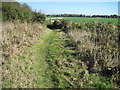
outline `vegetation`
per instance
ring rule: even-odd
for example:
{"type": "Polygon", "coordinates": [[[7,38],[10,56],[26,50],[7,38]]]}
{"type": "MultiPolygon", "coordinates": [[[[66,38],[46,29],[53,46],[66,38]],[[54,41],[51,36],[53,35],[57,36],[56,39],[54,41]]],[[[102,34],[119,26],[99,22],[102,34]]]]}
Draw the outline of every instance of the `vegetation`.
{"type": "Polygon", "coordinates": [[[42,50],[40,51],[39,50],[40,46],[38,49],[37,47],[41,45],[38,43],[43,40],[41,36],[42,34],[46,33],[46,29],[45,31],[40,24],[35,23],[31,25],[32,24],[24,23],[20,23],[19,21],[15,21],[13,22],[4,22],[3,33],[3,41],[2,45],[3,51],[3,58],[2,62],[3,66],[2,69],[2,73],[3,79],[2,77],[3,83],[2,85],[4,89],[5,88],[15,87],[13,88],[21,87],[28,88],[26,87],[32,88],[33,87],[37,87],[36,82],[38,80],[40,73],[37,72],[42,72],[43,75],[44,73],[44,71],[39,69],[43,64],[37,64],[42,57],[43,63],[44,61],[44,56],[38,56],[40,52],[42,52],[41,55],[45,54],[44,53],[42,50]],[[36,57],[35,55],[38,55],[36,59],[36,57]]]}
{"type": "MultiPolygon", "coordinates": [[[[88,66],[87,67],[86,63],[82,60],[86,58],[81,57],[81,59],[80,60],[79,54],[76,50],[72,49],[75,48],[73,44],[75,43],[71,43],[69,39],[63,38],[62,37],[64,36],[60,37],[59,38],[59,39],[54,41],[50,44],[48,54],[47,61],[49,65],[49,67],[47,71],[47,73],[52,79],[54,86],[52,87],[59,88],[115,88],[112,78],[110,78],[102,76],[98,73],[92,73],[87,70],[88,66]]],[[[84,55],[83,53],[82,55],[84,55]]]]}
{"type": "MultiPolygon", "coordinates": [[[[54,49],[54,46],[50,47],[53,49],[49,49],[54,53],[51,56],[49,61],[47,62],[50,62],[50,67],[52,66],[53,68],[49,70],[51,70],[53,69],[55,74],[54,74],[53,78],[54,76],[55,87],[67,87],[71,88],[78,87],[85,88],[86,86],[90,88],[96,87],[97,88],[112,88],[115,86],[114,83],[119,84],[120,76],[119,78],[120,70],[118,62],[119,53],[118,50],[118,39],[117,35],[118,31],[117,26],[116,26],[112,24],[102,24],[97,22],[89,24],[90,23],[84,24],[80,24],[78,27],[78,25],[71,22],[67,22],[67,20],[65,25],[65,23],[63,24],[67,27],[61,28],[65,33],[64,41],[60,41],[63,43],[60,43],[59,45],[60,39],[58,43],[60,48],[61,46],[62,48],[62,50],[58,48],[58,52],[57,50],[57,48],[54,49]],[[98,79],[98,83],[96,83],[92,80],[93,78],[92,77],[96,78],[97,81],[98,79]],[[81,79],[80,76],[80,75],[82,75],[81,79]],[[57,52],[58,54],[58,56],[57,57],[57,52]],[[92,82],[92,84],[89,83],[92,82]],[[60,56],[60,60],[59,58],[60,56]],[[84,75],[85,73],[85,77],[84,75]]],[[[52,44],[54,45],[54,41],[52,44]]],[[[59,24],[61,25],[60,21],[59,24]]],[[[58,45],[55,46],[55,47],[58,46],[58,45]]]]}
{"type": "Polygon", "coordinates": [[[39,12],[33,11],[31,9],[27,4],[20,4],[17,2],[2,2],[2,14],[3,18],[2,16],[3,21],[7,21],[20,20],[22,22],[26,21],[29,22],[35,22],[35,21],[43,23],[45,20],[45,15],[39,12]]]}
{"type": "MultiPolygon", "coordinates": [[[[115,24],[117,25],[118,23],[118,18],[104,18],[98,17],[100,18],[94,17],[61,17],[65,20],[70,21],[78,23],[91,23],[95,21],[98,22],[106,24],[110,23],[115,24]]],[[[59,18],[57,17],[49,17],[52,18],[59,18]]],[[[50,23],[50,20],[48,20],[48,23],[50,23]]]]}
{"type": "Polygon", "coordinates": [[[96,17],[109,18],[119,18],[119,16],[115,14],[111,15],[92,15],[92,16],[81,14],[54,14],[52,15],[48,15],[46,16],[59,17],[96,17]]]}
{"type": "Polygon", "coordinates": [[[89,23],[80,23],[71,19],[76,18],[76,20],[81,17],[65,17],[66,18],[70,18],[72,21],[64,20],[55,20],[52,24],[48,25],[43,24],[45,21],[45,15],[31,10],[30,7],[25,4],[20,4],[16,2],[11,2],[9,3],[3,3],[2,11],[3,13],[3,22],[1,22],[4,26],[2,30],[3,36],[3,40],[1,45],[2,49],[2,84],[3,88],[100,88],[98,89],[105,88],[120,88],[120,67],[118,63],[119,56],[118,47],[119,49],[118,42],[119,42],[118,31],[119,25],[111,23],[99,23],[96,19],[89,23]]]}

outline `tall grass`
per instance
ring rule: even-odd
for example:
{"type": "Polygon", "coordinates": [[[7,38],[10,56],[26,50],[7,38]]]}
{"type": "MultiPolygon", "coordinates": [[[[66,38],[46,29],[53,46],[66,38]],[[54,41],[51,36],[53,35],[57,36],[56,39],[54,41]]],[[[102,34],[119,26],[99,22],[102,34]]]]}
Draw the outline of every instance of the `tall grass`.
{"type": "Polygon", "coordinates": [[[20,23],[19,21],[16,21],[12,22],[5,22],[1,23],[3,24],[3,32],[2,30],[3,34],[3,57],[4,55],[6,59],[12,57],[10,56],[14,56],[14,57],[18,55],[18,54],[20,55],[25,51],[21,50],[24,48],[22,47],[28,46],[35,41],[33,40],[35,39],[39,39],[40,35],[39,37],[39,33],[44,32],[44,31],[41,26],[41,25],[36,23],[30,24],[29,24],[25,22],[26,23],[20,23]]]}
{"type": "Polygon", "coordinates": [[[79,58],[85,63],[86,67],[86,69],[90,71],[91,72],[96,72],[101,74],[105,76],[109,76],[112,77],[115,82],[119,81],[120,77],[118,76],[119,74],[118,66],[119,68],[118,59],[119,54],[118,49],[118,30],[117,26],[116,26],[112,24],[105,24],[96,23],[92,24],[85,24],[81,25],[82,29],[68,30],[68,36],[71,39],[75,46],[76,51],[79,53],[79,58]]]}
{"type": "MultiPolygon", "coordinates": [[[[36,64],[35,60],[37,59],[33,56],[32,55],[34,54],[34,50],[33,47],[31,47],[35,42],[42,38],[42,34],[46,32],[46,31],[41,24],[36,23],[30,24],[26,22],[22,23],[19,22],[19,21],[16,21],[12,22],[3,22],[2,24],[3,28],[2,32],[3,36],[2,49],[2,58],[3,56],[2,65],[3,63],[2,70],[2,82],[3,80],[2,86],[6,88],[14,87],[15,88],[22,87],[27,88],[27,87],[31,88],[33,87],[37,87],[36,83],[37,77],[35,72],[36,70],[34,66],[36,64]]],[[[37,47],[36,49],[38,49],[37,47]]],[[[38,68],[37,70],[39,70],[38,68]]]]}

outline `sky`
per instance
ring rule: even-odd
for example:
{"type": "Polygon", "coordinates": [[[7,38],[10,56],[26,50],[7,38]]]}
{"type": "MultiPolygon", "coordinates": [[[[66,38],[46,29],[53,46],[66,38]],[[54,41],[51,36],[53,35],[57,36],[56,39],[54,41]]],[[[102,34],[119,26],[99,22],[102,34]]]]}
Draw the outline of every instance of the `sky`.
{"type": "Polygon", "coordinates": [[[42,13],[47,14],[65,14],[63,13],[70,14],[78,14],[93,15],[105,15],[118,14],[118,2],[23,2],[21,3],[25,3],[29,5],[32,9],[33,10],[41,11],[42,13]]]}

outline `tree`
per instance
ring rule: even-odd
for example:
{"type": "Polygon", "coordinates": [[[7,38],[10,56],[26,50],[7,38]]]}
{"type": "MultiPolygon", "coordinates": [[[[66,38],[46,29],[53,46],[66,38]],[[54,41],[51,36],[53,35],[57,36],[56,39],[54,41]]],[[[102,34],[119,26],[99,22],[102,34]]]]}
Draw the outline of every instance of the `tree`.
{"type": "Polygon", "coordinates": [[[30,7],[26,4],[20,4],[17,2],[3,2],[2,5],[2,15],[3,21],[19,20],[22,22],[26,21],[29,22],[34,22],[32,21],[37,22],[43,23],[45,20],[45,15],[39,12],[32,11],[30,7]]]}

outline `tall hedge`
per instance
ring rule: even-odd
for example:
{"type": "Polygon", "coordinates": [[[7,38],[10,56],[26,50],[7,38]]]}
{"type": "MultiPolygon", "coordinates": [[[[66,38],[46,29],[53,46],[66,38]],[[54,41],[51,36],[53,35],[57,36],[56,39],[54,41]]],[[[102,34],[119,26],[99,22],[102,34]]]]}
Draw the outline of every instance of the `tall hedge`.
{"type": "Polygon", "coordinates": [[[40,23],[45,21],[45,15],[40,13],[40,12],[31,11],[33,10],[26,4],[21,4],[17,2],[2,2],[2,20],[4,21],[19,20],[23,22],[24,21],[31,22],[35,21],[40,22],[40,23]]]}

